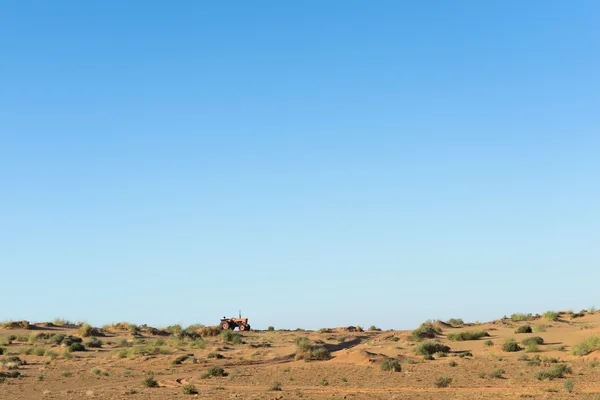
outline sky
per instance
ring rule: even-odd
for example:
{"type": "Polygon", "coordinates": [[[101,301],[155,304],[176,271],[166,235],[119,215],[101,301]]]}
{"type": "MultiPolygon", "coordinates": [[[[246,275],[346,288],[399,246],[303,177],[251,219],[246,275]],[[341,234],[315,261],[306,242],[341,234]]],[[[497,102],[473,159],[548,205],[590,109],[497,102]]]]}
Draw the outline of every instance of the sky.
{"type": "Polygon", "coordinates": [[[514,313],[599,306],[600,250],[600,5],[598,1],[284,1],[6,1],[0,2],[0,277],[0,319],[51,320],[58,317],[101,324],[122,321],[158,326],[199,323],[210,325],[241,310],[254,328],[317,328],[353,325],[410,330],[426,319],[490,320],[514,313]]]}

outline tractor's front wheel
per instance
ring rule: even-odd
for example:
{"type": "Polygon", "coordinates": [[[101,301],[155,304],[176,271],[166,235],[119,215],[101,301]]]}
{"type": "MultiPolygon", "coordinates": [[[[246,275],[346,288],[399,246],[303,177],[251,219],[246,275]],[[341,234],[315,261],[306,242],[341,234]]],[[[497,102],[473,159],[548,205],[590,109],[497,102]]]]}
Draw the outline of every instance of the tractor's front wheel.
{"type": "Polygon", "coordinates": [[[230,329],[230,325],[229,322],[225,321],[223,321],[221,325],[222,329],[225,330],[226,330],[230,329]]]}
{"type": "Polygon", "coordinates": [[[240,331],[244,331],[248,330],[248,326],[243,324],[241,324],[240,326],[239,324],[239,329],[240,331]]]}

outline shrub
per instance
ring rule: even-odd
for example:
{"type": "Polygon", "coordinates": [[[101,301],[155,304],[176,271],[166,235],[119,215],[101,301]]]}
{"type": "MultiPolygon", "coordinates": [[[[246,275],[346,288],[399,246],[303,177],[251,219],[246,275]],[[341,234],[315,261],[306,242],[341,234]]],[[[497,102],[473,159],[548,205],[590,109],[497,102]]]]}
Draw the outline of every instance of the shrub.
{"type": "Polygon", "coordinates": [[[445,388],[449,386],[452,382],[452,378],[448,377],[450,376],[443,375],[438,377],[437,377],[434,382],[435,386],[439,388],[445,388]]]}
{"type": "Polygon", "coordinates": [[[531,313],[527,314],[521,313],[516,313],[511,315],[511,319],[513,322],[528,321],[532,320],[534,318],[533,317],[531,313]]]}
{"type": "Polygon", "coordinates": [[[420,341],[427,338],[432,339],[436,337],[437,335],[441,334],[441,330],[439,327],[435,326],[428,322],[426,322],[422,324],[421,323],[420,327],[412,331],[410,337],[409,335],[409,340],[416,341],[420,341]]]}
{"type": "Polygon", "coordinates": [[[458,318],[450,318],[446,323],[450,325],[457,326],[463,325],[464,323],[464,321],[462,319],[458,318]]]}
{"type": "Polygon", "coordinates": [[[567,393],[571,393],[573,391],[574,387],[574,383],[572,380],[568,379],[563,383],[563,387],[567,393]]]}
{"type": "Polygon", "coordinates": [[[528,353],[540,352],[538,345],[532,342],[530,343],[528,343],[525,347],[525,351],[528,353]]]}
{"type": "Polygon", "coordinates": [[[547,311],[542,314],[542,318],[543,318],[550,321],[558,321],[559,317],[559,313],[554,311],[547,311]]]}
{"type": "Polygon", "coordinates": [[[494,345],[492,344],[494,344],[492,340],[487,340],[484,342],[484,346],[486,347],[490,347],[494,345]]]}
{"type": "Polygon", "coordinates": [[[192,384],[187,384],[182,387],[182,390],[183,394],[191,395],[199,393],[196,387],[192,384]]]}
{"type": "Polygon", "coordinates": [[[150,376],[148,377],[142,381],[142,386],[150,388],[154,388],[159,387],[159,385],[157,381],[155,380],[153,376],[150,376]]]}
{"type": "Polygon", "coordinates": [[[225,357],[222,354],[214,352],[212,352],[208,354],[207,357],[208,358],[222,359],[225,357]]]}
{"type": "Polygon", "coordinates": [[[295,339],[296,347],[296,359],[303,359],[306,361],[323,360],[327,360],[331,358],[330,352],[326,348],[322,346],[316,346],[311,340],[306,337],[299,337],[295,339]]]}
{"type": "Polygon", "coordinates": [[[543,338],[539,337],[540,336],[536,336],[534,337],[530,337],[522,340],[521,343],[526,346],[530,344],[542,345],[544,342],[543,338]]]}
{"type": "Polygon", "coordinates": [[[189,358],[189,355],[182,355],[177,357],[173,360],[171,362],[172,365],[179,365],[181,364],[189,358]]]}
{"type": "Polygon", "coordinates": [[[229,342],[233,344],[240,344],[242,343],[241,336],[237,333],[234,332],[230,330],[225,330],[221,331],[221,337],[223,341],[229,342]]]}
{"type": "Polygon", "coordinates": [[[78,342],[74,342],[69,346],[69,350],[72,352],[81,352],[86,350],[84,345],[83,344],[78,342]]]}
{"type": "Polygon", "coordinates": [[[516,334],[528,333],[532,333],[532,327],[529,325],[521,325],[523,326],[519,326],[515,331],[516,334]]]}
{"type": "Polygon", "coordinates": [[[373,325],[369,327],[369,331],[381,331],[381,329],[373,325]]]}
{"type": "Polygon", "coordinates": [[[101,370],[99,368],[95,367],[91,369],[91,373],[96,375],[100,375],[101,374],[101,370]]]}
{"type": "Polygon", "coordinates": [[[539,355],[535,355],[535,356],[528,360],[527,363],[528,366],[537,366],[541,365],[541,357],[540,359],[539,355]]]}
{"type": "Polygon", "coordinates": [[[89,348],[101,348],[102,346],[102,341],[95,337],[92,337],[85,345],[89,348]]]}
{"type": "Polygon", "coordinates": [[[594,351],[600,350],[600,336],[593,335],[586,338],[577,344],[572,347],[571,352],[573,355],[584,356],[594,351]]]}
{"type": "Polygon", "coordinates": [[[478,340],[483,337],[489,337],[488,333],[484,331],[462,331],[464,332],[455,333],[451,333],[447,335],[447,338],[451,341],[459,341],[478,340]]]}
{"type": "Polygon", "coordinates": [[[490,378],[498,379],[502,378],[505,371],[502,369],[496,369],[488,374],[490,378]]]}
{"type": "Polygon", "coordinates": [[[268,389],[271,391],[280,391],[282,390],[282,386],[280,382],[274,382],[272,386],[268,389]]]}
{"type": "Polygon", "coordinates": [[[513,339],[507,339],[504,343],[502,349],[506,352],[517,352],[519,351],[523,349],[517,344],[517,342],[513,339]]]}
{"type": "Polygon", "coordinates": [[[272,326],[269,326],[267,329],[267,331],[271,332],[275,330],[276,329],[272,326]]]}
{"type": "Polygon", "coordinates": [[[78,331],[79,333],[82,337],[86,337],[90,336],[93,329],[91,325],[87,323],[85,323],[80,327],[78,331]]]}
{"type": "Polygon", "coordinates": [[[478,374],[479,378],[484,379],[486,377],[486,373],[484,371],[480,371],[478,374]]]}
{"type": "Polygon", "coordinates": [[[457,361],[452,360],[449,362],[449,366],[452,367],[454,367],[458,365],[456,362],[457,361]]]}
{"type": "Polygon", "coordinates": [[[382,371],[387,371],[400,372],[401,370],[401,366],[400,362],[396,359],[385,359],[380,362],[380,367],[382,371]]]}
{"type": "Polygon", "coordinates": [[[550,368],[546,370],[538,371],[534,374],[534,377],[539,380],[543,380],[546,379],[551,380],[559,378],[563,378],[564,374],[568,374],[573,373],[571,369],[568,365],[564,364],[557,364],[550,368]]]}
{"type": "Polygon", "coordinates": [[[447,353],[450,351],[450,347],[442,344],[438,342],[429,341],[419,344],[414,350],[415,353],[423,356],[432,355],[439,352],[443,353],[447,353]]]}
{"type": "Polygon", "coordinates": [[[326,360],[332,359],[329,350],[322,346],[317,346],[315,347],[314,347],[307,353],[303,357],[305,361],[326,360]]]}
{"type": "Polygon", "coordinates": [[[471,352],[467,351],[466,352],[462,352],[458,354],[459,359],[460,358],[469,357],[473,357],[473,354],[471,352]]]}
{"type": "Polygon", "coordinates": [[[212,377],[223,377],[227,375],[224,370],[224,369],[218,366],[213,366],[209,368],[208,369],[208,370],[200,377],[204,379],[212,377]]]}
{"type": "Polygon", "coordinates": [[[546,332],[546,325],[540,324],[535,324],[531,326],[533,327],[532,328],[533,332],[537,332],[535,333],[542,332],[546,332]]]}

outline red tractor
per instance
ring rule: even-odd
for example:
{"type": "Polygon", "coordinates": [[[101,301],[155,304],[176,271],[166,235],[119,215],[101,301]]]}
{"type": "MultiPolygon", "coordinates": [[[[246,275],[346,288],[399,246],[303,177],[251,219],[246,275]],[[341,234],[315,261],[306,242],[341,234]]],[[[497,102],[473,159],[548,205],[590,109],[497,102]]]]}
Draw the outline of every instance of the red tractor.
{"type": "Polygon", "coordinates": [[[237,326],[240,331],[249,331],[251,328],[248,322],[248,318],[242,318],[240,311],[238,318],[230,318],[222,317],[220,324],[221,328],[225,330],[234,330],[237,326]]]}

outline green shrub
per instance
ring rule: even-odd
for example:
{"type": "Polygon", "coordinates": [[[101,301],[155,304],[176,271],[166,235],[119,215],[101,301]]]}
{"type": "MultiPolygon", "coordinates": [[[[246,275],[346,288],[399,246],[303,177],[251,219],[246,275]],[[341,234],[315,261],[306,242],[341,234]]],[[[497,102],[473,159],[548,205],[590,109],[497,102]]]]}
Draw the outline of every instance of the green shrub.
{"type": "Polygon", "coordinates": [[[267,331],[271,332],[275,330],[276,329],[272,326],[269,326],[267,329],[267,331]]]}
{"type": "Polygon", "coordinates": [[[594,351],[600,350],[600,336],[593,335],[586,338],[577,344],[572,347],[571,352],[573,355],[584,356],[594,351]]]}
{"type": "Polygon", "coordinates": [[[329,350],[322,346],[317,346],[315,347],[314,347],[308,352],[303,357],[305,361],[326,360],[332,359],[329,350]]]}
{"type": "Polygon", "coordinates": [[[69,346],[69,350],[72,352],[81,352],[86,350],[84,345],[82,343],[74,342],[69,346]]]}
{"type": "Polygon", "coordinates": [[[546,325],[540,324],[535,324],[531,326],[533,327],[532,328],[533,332],[539,333],[540,332],[546,332],[546,325]]]}
{"type": "Polygon", "coordinates": [[[532,333],[532,327],[529,325],[521,325],[523,326],[519,326],[515,331],[516,334],[528,333],[532,333]]]}
{"type": "Polygon", "coordinates": [[[428,341],[420,344],[413,350],[417,354],[425,356],[429,355],[430,356],[434,354],[439,352],[443,353],[447,353],[450,351],[450,347],[442,344],[438,342],[428,341]]]}
{"type": "Polygon", "coordinates": [[[517,344],[517,342],[513,339],[507,339],[504,343],[502,349],[506,352],[517,352],[519,351],[523,349],[517,344]]]}
{"type": "Polygon", "coordinates": [[[148,377],[142,381],[142,386],[150,388],[154,388],[159,387],[159,385],[157,381],[155,380],[153,376],[150,376],[148,377]]]}
{"type": "Polygon", "coordinates": [[[427,338],[432,339],[436,337],[437,335],[441,334],[441,330],[439,327],[435,326],[428,322],[424,323],[418,328],[412,331],[410,337],[409,335],[409,340],[416,341],[420,341],[427,338]]]}
{"type": "Polygon", "coordinates": [[[558,321],[559,317],[559,313],[554,311],[547,311],[542,314],[542,318],[543,318],[550,321],[558,321]]]}
{"type": "Polygon", "coordinates": [[[563,383],[563,387],[567,393],[571,393],[573,391],[575,383],[571,380],[569,379],[563,383]]]}
{"type": "Polygon", "coordinates": [[[490,347],[494,345],[493,341],[491,340],[487,340],[484,342],[484,346],[486,347],[490,347]]]}
{"type": "Polygon", "coordinates": [[[222,354],[214,352],[212,352],[208,354],[207,357],[208,358],[222,359],[225,357],[222,354]]]}
{"type": "Polygon", "coordinates": [[[86,337],[91,336],[93,328],[90,324],[86,323],[80,327],[78,331],[79,333],[82,337],[86,337]]]}
{"type": "Polygon", "coordinates": [[[102,346],[102,341],[95,337],[91,337],[89,341],[84,345],[88,347],[89,348],[101,348],[102,346]]]}
{"type": "Polygon", "coordinates": [[[532,343],[528,343],[525,347],[525,351],[528,353],[540,352],[538,345],[536,343],[530,342],[532,343]]]}
{"type": "Polygon", "coordinates": [[[496,369],[488,374],[490,378],[498,379],[502,378],[505,372],[503,369],[496,369]]]}
{"type": "Polygon", "coordinates": [[[232,344],[241,344],[242,342],[241,336],[237,333],[230,330],[225,330],[221,331],[221,337],[223,340],[232,344]]]}
{"type": "Polygon", "coordinates": [[[462,331],[464,332],[455,333],[451,333],[447,335],[447,338],[451,341],[461,341],[478,340],[483,337],[489,337],[488,333],[484,331],[462,331]]]}
{"type": "Polygon", "coordinates": [[[400,362],[396,359],[385,359],[380,362],[380,367],[382,371],[388,371],[401,372],[401,366],[400,362]]]}
{"type": "Polygon", "coordinates": [[[452,360],[449,362],[449,366],[452,367],[454,367],[458,365],[456,362],[457,361],[452,360]]]}
{"type": "Polygon", "coordinates": [[[533,317],[531,313],[527,314],[521,313],[516,313],[511,315],[511,319],[513,322],[528,321],[532,320],[534,318],[533,317]]]}
{"type": "Polygon", "coordinates": [[[534,374],[534,377],[539,380],[544,380],[546,379],[551,380],[561,378],[566,374],[572,373],[572,369],[568,365],[564,364],[557,364],[550,368],[546,370],[538,371],[534,374]]]}
{"type": "Polygon", "coordinates": [[[438,377],[437,377],[434,382],[434,385],[439,388],[445,388],[449,386],[452,382],[452,378],[448,377],[450,376],[443,375],[438,377]]]}
{"type": "Polygon", "coordinates": [[[455,326],[459,326],[464,324],[464,321],[460,318],[451,318],[447,321],[446,322],[447,324],[455,326]]]}
{"type": "Polygon", "coordinates": [[[209,368],[208,369],[208,370],[200,377],[204,379],[212,377],[223,377],[227,375],[224,370],[224,369],[218,366],[213,366],[209,368]]]}
{"type": "Polygon", "coordinates": [[[522,344],[526,346],[530,344],[542,345],[544,342],[543,338],[542,338],[538,336],[534,336],[536,337],[531,337],[523,339],[521,342],[522,344]]]}
{"type": "Polygon", "coordinates": [[[373,325],[371,326],[370,326],[368,330],[371,331],[381,331],[381,329],[373,325]]]}
{"type": "Polygon", "coordinates": [[[462,352],[458,354],[459,359],[460,358],[469,357],[473,357],[473,354],[471,352],[467,351],[463,352],[462,352]]]}
{"type": "Polygon", "coordinates": [[[196,387],[192,384],[187,384],[182,387],[182,390],[183,394],[191,395],[196,394],[200,393],[199,392],[196,387]]]}

